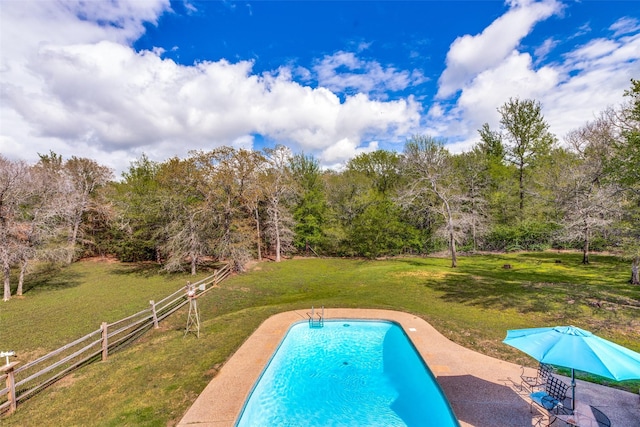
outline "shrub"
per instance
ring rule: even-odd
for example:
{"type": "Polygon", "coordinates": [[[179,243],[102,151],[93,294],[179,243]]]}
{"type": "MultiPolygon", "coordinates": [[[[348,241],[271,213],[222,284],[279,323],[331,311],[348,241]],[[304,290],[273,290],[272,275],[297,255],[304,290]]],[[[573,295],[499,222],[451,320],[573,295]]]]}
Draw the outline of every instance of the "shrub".
{"type": "Polygon", "coordinates": [[[515,225],[496,224],[486,237],[483,249],[495,251],[543,250],[551,246],[553,237],[558,227],[556,224],[534,221],[524,221],[515,225]]]}

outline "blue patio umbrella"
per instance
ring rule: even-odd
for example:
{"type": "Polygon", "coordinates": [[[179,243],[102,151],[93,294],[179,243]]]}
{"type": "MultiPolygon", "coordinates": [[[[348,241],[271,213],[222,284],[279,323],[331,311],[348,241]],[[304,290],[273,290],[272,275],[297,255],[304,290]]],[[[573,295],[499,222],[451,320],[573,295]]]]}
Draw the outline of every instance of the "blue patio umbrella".
{"type": "Polygon", "coordinates": [[[534,328],[507,331],[507,335],[503,342],[528,354],[540,362],[563,367],[571,369],[572,403],[574,409],[575,393],[575,383],[574,370],[579,370],[619,381],[631,379],[640,379],[640,354],[617,344],[599,337],[588,331],[572,326],[558,326],[554,327],[534,328]]]}

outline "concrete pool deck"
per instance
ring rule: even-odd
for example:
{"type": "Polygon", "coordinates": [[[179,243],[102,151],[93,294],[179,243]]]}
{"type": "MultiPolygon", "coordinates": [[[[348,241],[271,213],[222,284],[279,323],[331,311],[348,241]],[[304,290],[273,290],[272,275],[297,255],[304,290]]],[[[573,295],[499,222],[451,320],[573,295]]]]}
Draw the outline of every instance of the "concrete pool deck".
{"type": "MultiPolygon", "coordinates": [[[[516,427],[535,425],[541,416],[535,409],[531,413],[528,395],[518,391],[521,369],[519,365],[503,361],[472,351],[450,341],[423,319],[405,312],[365,309],[325,309],[325,319],[370,319],[395,321],[401,325],[433,373],[445,394],[462,426],[489,427],[511,426],[516,427]]],[[[274,315],[261,324],[226,363],[202,392],[177,425],[183,427],[232,427],[242,408],[253,386],[291,325],[296,322],[308,320],[307,310],[297,310],[274,315]]],[[[640,426],[640,397],[636,394],[577,380],[576,400],[598,407],[610,418],[612,426],[629,427],[640,426]]],[[[535,370],[530,368],[530,375],[535,374],[535,370]]],[[[554,425],[563,425],[559,420],[554,425]]],[[[563,378],[568,384],[570,379],[563,378]]]]}

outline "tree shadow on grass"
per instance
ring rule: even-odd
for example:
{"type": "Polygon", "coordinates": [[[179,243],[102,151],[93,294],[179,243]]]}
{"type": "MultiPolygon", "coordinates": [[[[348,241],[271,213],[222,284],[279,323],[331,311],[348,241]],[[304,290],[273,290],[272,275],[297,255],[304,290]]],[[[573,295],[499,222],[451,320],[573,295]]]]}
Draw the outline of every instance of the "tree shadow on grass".
{"type": "MultiPolygon", "coordinates": [[[[183,274],[190,271],[190,264],[186,263],[182,264],[182,271],[174,272],[176,273],[164,271],[162,265],[155,262],[150,261],[148,262],[126,263],[121,263],[120,268],[114,270],[112,274],[119,275],[139,275],[145,277],[150,277],[160,275],[164,275],[169,278],[176,274],[183,274]]],[[[197,271],[200,273],[203,272],[213,274],[215,270],[221,269],[226,264],[215,261],[204,261],[198,265],[197,271]]]]}
{"type": "Polygon", "coordinates": [[[30,276],[29,280],[25,280],[23,291],[24,294],[35,291],[45,291],[60,290],[81,286],[83,274],[66,270],[65,269],[49,268],[34,275],[30,276]]]}
{"type": "MultiPolygon", "coordinates": [[[[510,280],[555,283],[566,283],[605,284],[615,286],[619,285],[620,280],[626,281],[626,264],[614,257],[601,255],[593,255],[594,263],[587,265],[581,263],[581,254],[572,253],[532,252],[513,255],[505,254],[459,256],[457,268],[450,268],[451,272],[473,275],[503,281],[510,280]]],[[[448,259],[438,258],[424,258],[422,259],[399,259],[398,261],[414,267],[425,267],[429,266],[441,268],[448,259]]]]}
{"type": "MultiPolygon", "coordinates": [[[[547,312],[553,309],[556,304],[564,304],[568,297],[569,292],[565,286],[549,286],[539,287],[528,284],[499,281],[495,281],[485,278],[478,278],[470,277],[462,278],[453,276],[442,278],[438,280],[428,280],[423,282],[425,286],[441,293],[441,297],[444,301],[481,307],[487,309],[515,309],[521,312],[547,312]]],[[[572,311],[575,307],[567,306],[566,311],[572,311]]]]}
{"type": "Polygon", "coordinates": [[[132,263],[121,263],[117,268],[110,272],[111,274],[116,275],[126,276],[133,275],[138,275],[144,277],[149,277],[156,276],[162,273],[160,265],[154,262],[134,262],[132,263]]]}
{"type": "Polygon", "coordinates": [[[440,293],[440,298],[444,301],[489,309],[513,309],[521,313],[555,313],[560,317],[556,320],[582,318],[589,314],[604,318],[615,317],[623,312],[625,307],[618,305],[622,303],[629,307],[635,307],[633,300],[623,296],[618,292],[609,290],[600,285],[592,285],[580,283],[515,281],[495,280],[486,277],[462,276],[453,276],[432,280],[428,279],[423,281],[423,285],[440,293]]]}
{"type": "MultiPolygon", "coordinates": [[[[511,308],[523,313],[535,312],[542,313],[560,310],[563,316],[569,318],[582,315],[585,307],[600,307],[604,302],[608,307],[623,303],[632,306],[633,292],[617,285],[615,279],[609,279],[610,266],[606,265],[597,267],[597,271],[603,271],[606,276],[596,275],[591,267],[569,266],[570,258],[567,254],[544,253],[535,253],[528,257],[527,254],[509,257],[500,255],[486,256],[480,255],[461,260],[458,268],[423,270],[421,277],[423,285],[442,294],[440,298],[445,301],[475,306],[490,309],[506,309],[511,308]],[[562,262],[556,264],[556,258],[562,262]]],[[[429,259],[422,260],[399,260],[413,267],[422,267],[433,266],[429,259]]]]}
{"type": "Polygon", "coordinates": [[[407,258],[409,259],[398,259],[397,261],[408,265],[413,266],[423,267],[428,265],[426,257],[425,259],[407,258]]]}
{"type": "Polygon", "coordinates": [[[471,375],[462,375],[460,376],[439,376],[437,380],[448,399],[458,419],[476,427],[531,426],[534,418],[539,417],[538,412],[531,413],[529,404],[513,387],[513,382],[505,377],[504,385],[497,384],[471,375]]]}

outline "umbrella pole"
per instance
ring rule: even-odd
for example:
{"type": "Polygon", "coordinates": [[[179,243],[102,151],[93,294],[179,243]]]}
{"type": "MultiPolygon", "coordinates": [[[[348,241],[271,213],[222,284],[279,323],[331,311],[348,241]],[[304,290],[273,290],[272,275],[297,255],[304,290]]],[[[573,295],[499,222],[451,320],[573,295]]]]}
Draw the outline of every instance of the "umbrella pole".
{"type": "Polygon", "coordinates": [[[575,381],[574,370],[572,367],[571,372],[571,380],[572,394],[572,398],[571,407],[572,411],[575,410],[575,385],[576,387],[575,381]]]}

